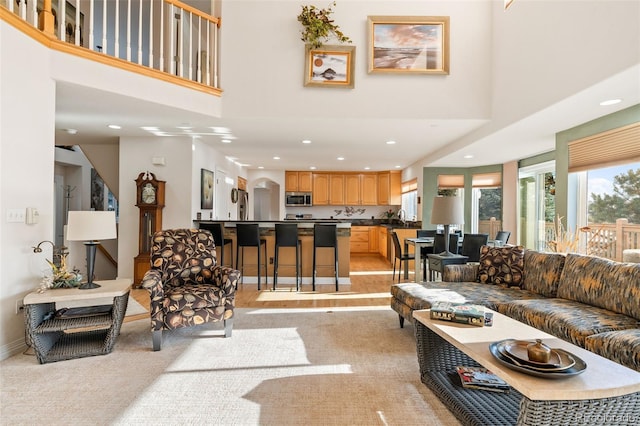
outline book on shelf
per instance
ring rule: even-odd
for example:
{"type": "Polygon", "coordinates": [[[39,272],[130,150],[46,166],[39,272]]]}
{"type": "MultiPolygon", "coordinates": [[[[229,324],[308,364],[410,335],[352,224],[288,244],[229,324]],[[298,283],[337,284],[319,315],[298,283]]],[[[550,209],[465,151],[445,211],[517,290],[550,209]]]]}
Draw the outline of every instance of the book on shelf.
{"type": "Polygon", "coordinates": [[[456,371],[460,379],[462,387],[469,389],[475,389],[486,390],[496,392],[507,392],[510,390],[510,386],[503,380],[487,369],[483,367],[457,366],[456,371]]]}
{"type": "Polygon", "coordinates": [[[491,325],[492,312],[485,312],[485,308],[480,305],[443,301],[434,301],[430,309],[430,318],[435,319],[480,326],[491,325]]]}

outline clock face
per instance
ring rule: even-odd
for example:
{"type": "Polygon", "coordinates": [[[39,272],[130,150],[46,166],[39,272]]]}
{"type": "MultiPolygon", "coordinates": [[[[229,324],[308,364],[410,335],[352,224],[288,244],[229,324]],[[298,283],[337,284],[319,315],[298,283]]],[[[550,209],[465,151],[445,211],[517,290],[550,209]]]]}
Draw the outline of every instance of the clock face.
{"type": "Polygon", "coordinates": [[[150,183],[146,183],[148,184],[145,184],[142,190],[141,197],[142,202],[146,204],[154,204],[156,201],[156,190],[154,186],[150,183]]]}

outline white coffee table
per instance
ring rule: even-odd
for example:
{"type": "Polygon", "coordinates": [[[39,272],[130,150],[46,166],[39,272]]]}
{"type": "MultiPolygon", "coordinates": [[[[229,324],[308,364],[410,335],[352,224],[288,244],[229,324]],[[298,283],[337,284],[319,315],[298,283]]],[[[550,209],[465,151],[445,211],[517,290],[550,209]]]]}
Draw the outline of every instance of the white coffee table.
{"type": "Polygon", "coordinates": [[[640,373],[517,321],[495,312],[492,327],[478,327],[430,319],[430,310],[413,311],[418,355],[422,379],[464,424],[475,424],[496,423],[526,425],[555,424],[638,424],[640,420],[640,373]],[[530,375],[508,368],[495,359],[488,348],[491,343],[510,338],[524,340],[541,339],[552,348],[561,348],[581,358],[588,366],[581,374],[561,379],[547,379],[530,375]],[[453,385],[445,372],[457,366],[475,362],[490,370],[507,382],[516,391],[508,394],[463,389],[453,385]],[[483,418],[496,413],[486,413],[480,404],[487,404],[496,401],[496,411],[502,411],[497,418],[483,418]]]}

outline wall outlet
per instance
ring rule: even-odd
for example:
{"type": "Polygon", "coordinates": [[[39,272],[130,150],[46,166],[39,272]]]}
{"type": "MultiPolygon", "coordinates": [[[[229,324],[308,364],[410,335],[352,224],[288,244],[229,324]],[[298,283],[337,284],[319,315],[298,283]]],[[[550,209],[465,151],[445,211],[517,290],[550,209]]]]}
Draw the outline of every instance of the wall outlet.
{"type": "Polygon", "coordinates": [[[20,299],[16,300],[16,314],[20,314],[23,312],[24,308],[24,304],[23,299],[20,299]]]}

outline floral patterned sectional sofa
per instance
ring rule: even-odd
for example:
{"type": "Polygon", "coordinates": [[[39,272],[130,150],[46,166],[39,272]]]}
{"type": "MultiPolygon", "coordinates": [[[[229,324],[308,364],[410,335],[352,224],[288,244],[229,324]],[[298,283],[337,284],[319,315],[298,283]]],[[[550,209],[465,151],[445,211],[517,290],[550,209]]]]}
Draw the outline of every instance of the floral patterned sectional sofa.
{"type": "Polygon", "coordinates": [[[412,310],[430,308],[432,302],[439,300],[459,301],[480,304],[640,372],[640,264],[617,262],[597,257],[574,254],[543,253],[524,249],[520,246],[497,248],[484,246],[481,252],[480,264],[451,265],[446,267],[441,282],[403,283],[393,285],[391,289],[391,307],[399,314],[401,328],[405,319],[413,323],[412,310]]]}

